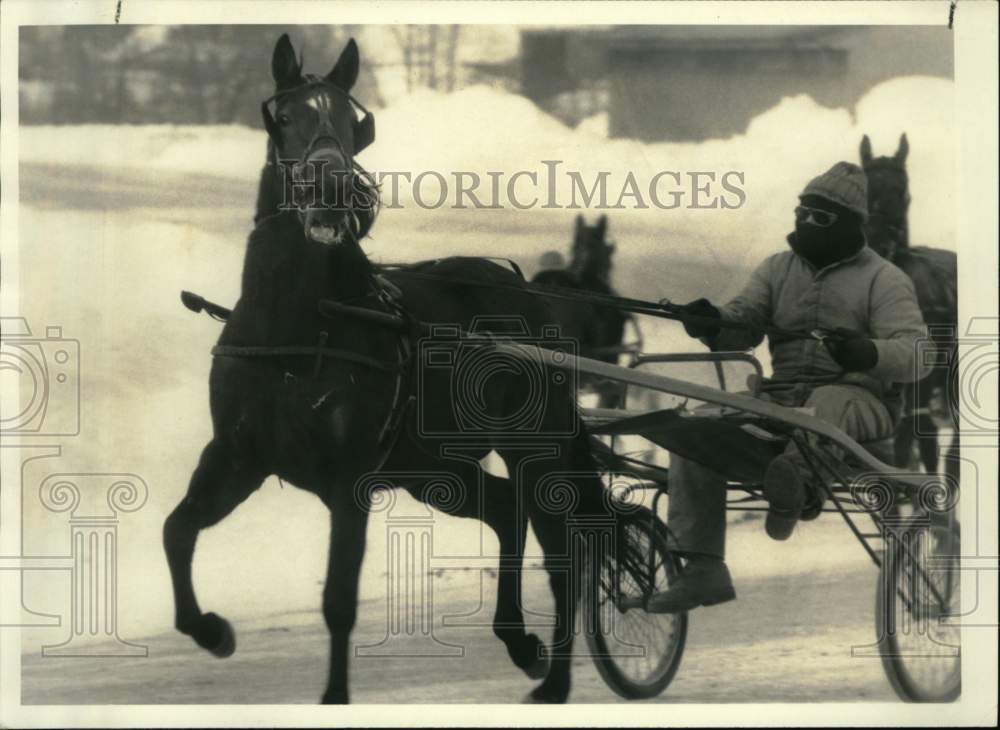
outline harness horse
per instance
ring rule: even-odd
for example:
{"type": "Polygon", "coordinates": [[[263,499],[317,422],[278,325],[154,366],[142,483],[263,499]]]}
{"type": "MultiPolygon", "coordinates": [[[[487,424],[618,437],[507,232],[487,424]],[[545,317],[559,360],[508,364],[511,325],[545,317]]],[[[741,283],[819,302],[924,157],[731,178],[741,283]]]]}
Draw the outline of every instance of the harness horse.
{"type": "Polygon", "coordinates": [[[895,459],[898,466],[910,466],[915,441],[919,450],[920,460],[928,473],[937,473],[939,465],[939,437],[935,415],[950,417],[954,433],[945,460],[945,472],[957,481],[959,472],[959,400],[955,391],[957,358],[957,255],[953,252],[941,249],[910,245],[907,214],[910,202],[905,162],[910,148],[904,133],[893,156],[873,157],[870,139],[865,135],[860,146],[860,157],[868,179],[869,215],[866,231],[869,243],[874,250],[904,271],[913,281],[919,305],[936,352],[932,371],[923,381],[907,384],[904,393],[904,411],[895,437],[895,459]]]}
{"type": "Polygon", "coordinates": [[[455,257],[407,268],[379,269],[368,260],[359,244],[377,215],[377,190],[355,157],[374,137],[374,118],[349,94],[359,70],[358,48],[351,39],[329,75],[305,77],[287,35],[281,36],[274,50],[271,67],[277,93],[261,106],[268,135],[268,162],[278,174],[263,177],[256,225],[247,243],[240,298],[231,313],[215,307],[225,325],[214,351],[209,381],[213,432],[183,498],[164,523],[163,539],[173,585],[176,628],[220,658],[235,651],[234,631],[225,619],[198,606],[190,568],[198,532],[221,521],[272,475],[317,495],[331,511],[331,537],[322,613],[330,633],[329,673],[323,703],[347,703],[349,639],[357,614],[358,582],[374,488],[397,488],[449,514],[481,520],[496,533],[501,549],[494,631],[515,664],[530,677],[544,680],[527,697],[532,702],[564,702],[569,694],[572,647],[584,559],[574,521],[611,518],[612,510],[589,447],[572,379],[548,367],[522,367],[519,360],[498,359],[455,338],[454,333],[476,330],[512,343],[550,344],[552,317],[543,299],[517,290],[524,282],[514,271],[484,259],[455,257]],[[526,531],[529,522],[541,546],[555,605],[556,623],[550,648],[525,628],[519,597],[526,531]],[[452,366],[425,359],[416,321],[443,325],[433,349],[451,351],[452,366]],[[507,463],[511,481],[488,474],[478,462],[493,450],[507,463]],[[451,478],[442,490],[441,473],[451,478]]]}
{"type": "MultiPolygon", "coordinates": [[[[641,336],[635,318],[618,308],[604,305],[583,298],[575,299],[551,299],[550,306],[563,335],[575,341],[582,356],[617,364],[622,354],[634,356],[642,347],[641,336]],[[631,324],[635,337],[635,342],[625,343],[626,324],[631,324]]],[[[607,296],[615,296],[611,281],[615,244],[607,240],[607,217],[602,214],[595,225],[587,224],[580,214],[575,220],[571,259],[568,267],[543,269],[532,278],[532,285],[576,290],[607,296]]],[[[621,388],[610,381],[582,376],[580,386],[597,391],[599,407],[611,408],[621,406],[621,388]]]]}

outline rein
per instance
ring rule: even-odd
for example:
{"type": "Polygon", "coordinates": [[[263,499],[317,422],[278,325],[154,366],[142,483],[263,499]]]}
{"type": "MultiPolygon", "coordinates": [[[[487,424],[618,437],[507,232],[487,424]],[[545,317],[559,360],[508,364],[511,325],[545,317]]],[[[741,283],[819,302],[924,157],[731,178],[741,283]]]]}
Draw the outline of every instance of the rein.
{"type": "Polygon", "coordinates": [[[743,323],[687,314],[682,307],[666,301],[656,302],[612,295],[602,294],[564,287],[544,286],[528,283],[514,285],[495,282],[485,282],[400,269],[396,272],[402,275],[456,285],[503,290],[525,293],[548,298],[590,303],[634,313],[693,324],[707,325],[748,332],[762,332],[769,337],[785,339],[823,339],[820,333],[791,330],[775,327],[755,328],[743,323]]]}

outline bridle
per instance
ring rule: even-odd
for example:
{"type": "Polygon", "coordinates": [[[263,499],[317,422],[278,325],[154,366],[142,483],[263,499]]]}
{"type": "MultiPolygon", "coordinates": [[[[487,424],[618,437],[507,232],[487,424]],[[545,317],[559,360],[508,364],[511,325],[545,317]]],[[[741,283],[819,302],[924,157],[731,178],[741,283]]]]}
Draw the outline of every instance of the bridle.
{"type": "Polygon", "coordinates": [[[361,117],[353,122],[354,150],[349,154],[330,122],[329,109],[326,105],[325,98],[320,94],[320,124],[307,146],[299,162],[305,162],[320,140],[326,138],[332,139],[346,159],[353,161],[353,157],[375,141],[375,126],[374,115],[350,93],[330,82],[311,74],[306,74],[301,84],[277,92],[263,101],[261,107],[265,128],[272,141],[277,145],[280,139],[280,129],[270,109],[270,105],[292,94],[314,88],[332,91],[346,99],[352,107],[361,113],[361,117]]]}
{"type": "MultiPolygon", "coordinates": [[[[289,161],[281,161],[277,157],[281,133],[270,106],[293,94],[312,89],[320,89],[333,92],[345,99],[361,116],[353,121],[353,150],[349,153],[330,120],[330,109],[327,98],[323,93],[315,96],[320,122],[298,160],[290,160],[293,181],[299,175],[322,140],[330,140],[337,148],[354,174],[364,180],[368,187],[376,190],[376,196],[378,187],[372,175],[358,163],[355,156],[375,141],[375,124],[374,115],[350,93],[329,81],[311,74],[303,75],[302,83],[278,91],[260,104],[265,127],[275,153],[275,160],[268,159],[267,164],[277,166],[279,162],[287,165],[289,161]]],[[[357,212],[351,210],[354,226],[348,228],[348,233],[357,239],[362,228],[357,212]]],[[[376,198],[373,207],[376,214],[378,206],[376,198]]]]}

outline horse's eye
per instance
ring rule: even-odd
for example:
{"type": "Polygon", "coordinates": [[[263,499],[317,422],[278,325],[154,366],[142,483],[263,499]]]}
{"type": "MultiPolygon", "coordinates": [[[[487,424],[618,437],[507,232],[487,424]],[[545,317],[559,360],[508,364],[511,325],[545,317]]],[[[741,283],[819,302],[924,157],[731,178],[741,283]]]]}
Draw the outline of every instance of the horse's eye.
{"type": "Polygon", "coordinates": [[[278,115],[278,121],[281,126],[288,126],[291,122],[290,118],[286,113],[282,113],[278,115]]]}

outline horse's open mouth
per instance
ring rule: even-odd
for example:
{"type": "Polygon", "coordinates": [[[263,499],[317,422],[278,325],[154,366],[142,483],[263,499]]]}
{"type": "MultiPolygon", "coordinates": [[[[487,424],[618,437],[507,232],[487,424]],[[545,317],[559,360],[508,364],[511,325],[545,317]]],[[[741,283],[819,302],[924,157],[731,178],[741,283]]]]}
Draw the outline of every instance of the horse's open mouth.
{"type": "Polygon", "coordinates": [[[308,238],[319,243],[332,246],[341,244],[346,240],[349,232],[349,217],[341,211],[332,211],[323,209],[307,210],[303,220],[304,229],[308,238]]]}
{"type": "Polygon", "coordinates": [[[346,235],[346,226],[333,226],[314,224],[309,227],[308,232],[308,236],[314,241],[328,245],[336,245],[342,243],[346,235]]]}

